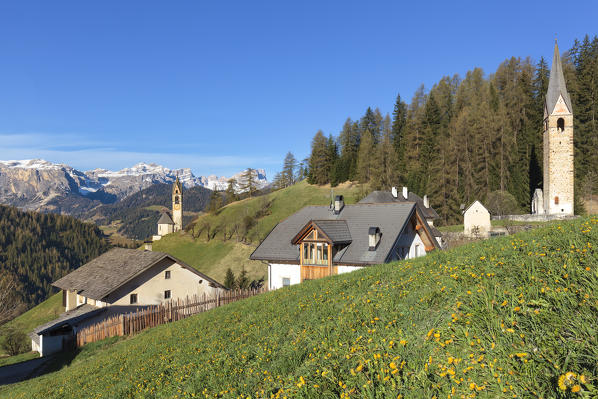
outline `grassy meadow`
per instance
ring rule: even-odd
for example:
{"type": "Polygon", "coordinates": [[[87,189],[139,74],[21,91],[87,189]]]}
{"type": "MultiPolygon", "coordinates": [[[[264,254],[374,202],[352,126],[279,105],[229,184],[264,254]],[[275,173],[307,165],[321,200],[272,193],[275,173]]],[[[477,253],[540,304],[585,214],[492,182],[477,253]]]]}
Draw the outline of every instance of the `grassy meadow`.
{"type": "Polygon", "coordinates": [[[598,369],[598,217],[553,224],[516,235],[473,243],[448,251],[431,253],[426,257],[363,269],[352,273],[315,280],[241,301],[168,325],[164,325],[123,340],[106,343],[101,349],[83,348],[84,358],[77,357],[60,371],[30,381],[0,388],[0,397],[21,398],[148,398],[231,397],[376,398],[531,397],[554,398],[596,397],[598,369]]]}

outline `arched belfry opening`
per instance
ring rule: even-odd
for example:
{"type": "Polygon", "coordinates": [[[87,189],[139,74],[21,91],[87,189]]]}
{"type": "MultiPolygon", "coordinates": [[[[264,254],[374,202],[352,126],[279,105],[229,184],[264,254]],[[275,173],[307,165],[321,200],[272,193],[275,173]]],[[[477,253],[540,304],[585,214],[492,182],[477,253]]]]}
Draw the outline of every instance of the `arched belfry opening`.
{"type": "Polygon", "coordinates": [[[562,132],[563,130],[564,132],[565,123],[564,118],[559,118],[557,121],[557,130],[562,132]]]}

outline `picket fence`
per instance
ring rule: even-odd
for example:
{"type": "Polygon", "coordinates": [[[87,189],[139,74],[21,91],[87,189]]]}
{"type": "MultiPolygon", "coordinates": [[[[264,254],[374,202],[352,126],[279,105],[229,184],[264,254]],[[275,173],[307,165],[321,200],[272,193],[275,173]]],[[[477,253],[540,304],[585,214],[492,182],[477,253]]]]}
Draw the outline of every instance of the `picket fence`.
{"type": "Polygon", "coordinates": [[[197,295],[167,302],[163,304],[145,307],[132,313],[115,315],[95,324],[87,326],[76,332],[76,346],[78,347],[110,337],[135,334],[145,329],[172,322],[218,307],[263,293],[267,291],[266,286],[258,289],[231,290],[219,293],[215,296],[197,295]]]}

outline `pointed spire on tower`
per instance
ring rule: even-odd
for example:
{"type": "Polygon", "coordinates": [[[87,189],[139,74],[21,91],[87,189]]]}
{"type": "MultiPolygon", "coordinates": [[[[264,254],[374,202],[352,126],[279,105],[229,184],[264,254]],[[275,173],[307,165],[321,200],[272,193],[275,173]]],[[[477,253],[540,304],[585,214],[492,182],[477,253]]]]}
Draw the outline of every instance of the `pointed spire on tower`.
{"type": "Polygon", "coordinates": [[[557,42],[555,37],[555,42],[554,53],[547,94],[546,95],[546,108],[549,115],[553,111],[558,100],[561,95],[570,112],[572,112],[571,101],[567,91],[560,55],[557,42]]]}

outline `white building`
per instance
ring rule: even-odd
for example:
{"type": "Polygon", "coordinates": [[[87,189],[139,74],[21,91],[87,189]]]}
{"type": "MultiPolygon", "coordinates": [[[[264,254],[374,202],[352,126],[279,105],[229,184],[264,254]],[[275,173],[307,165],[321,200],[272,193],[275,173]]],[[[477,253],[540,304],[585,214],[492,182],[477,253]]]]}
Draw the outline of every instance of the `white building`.
{"type": "Polygon", "coordinates": [[[374,265],[405,259],[423,256],[428,252],[440,247],[430,231],[430,227],[413,202],[377,203],[361,203],[353,205],[345,205],[342,196],[336,196],[333,206],[308,206],[278,224],[251,255],[250,259],[268,261],[268,289],[275,289],[309,280],[343,273],[374,265]]]}

